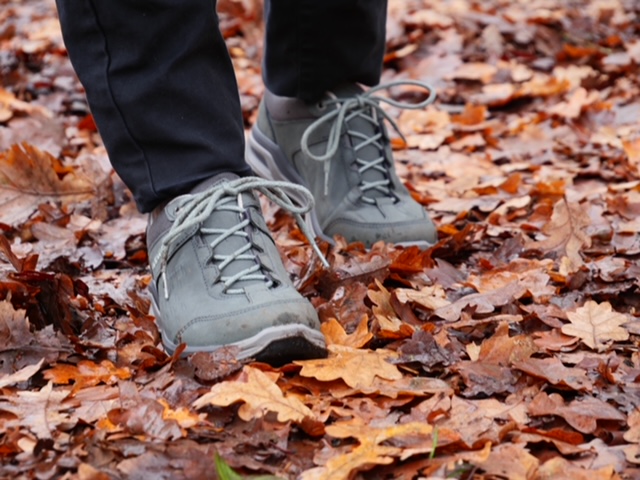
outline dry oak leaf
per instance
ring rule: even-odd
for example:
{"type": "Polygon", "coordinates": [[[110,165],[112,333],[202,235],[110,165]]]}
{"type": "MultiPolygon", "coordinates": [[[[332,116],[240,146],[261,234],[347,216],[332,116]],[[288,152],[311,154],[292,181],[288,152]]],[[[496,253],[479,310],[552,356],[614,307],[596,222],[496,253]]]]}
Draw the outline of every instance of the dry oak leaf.
{"type": "Polygon", "coordinates": [[[486,461],[473,464],[482,469],[488,477],[497,478],[507,478],[510,480],[529,480],[535,478],[535,473],[539,464],[539,460],[534,456],[530,454],[523,444],[509,444],[495,445],[486,461]]]}
{"type": "Polygon", "coordinates": [[[14,145],[7,151],[0,153],[0,205],[3,209],[2,222],[12,225],[21,223],[28,219],[38,206],[50,199],[68,202],[85,200],[91,198],[95,190],[95,184],[88,178],[83,176],[76,170],[63,167],[58,160],[51,155],[27,143],[19,145],[14,145]]]}
{"type": "Polygon", "coordinates": [[[494,399],[468,400],[453,395],[451,401],[451,407],[446,416],[442,416],[436,420],[438,429],[447,429],[456,433],[460,436],[460,440],[470,449],[479,448],[487,442],[497,444],[504,437],[506,425],[518,423],[526,423],[528,419],[525,407],[520,403],[513,405],[498,405],[499,401],[494,399]]]}
{"type": "Polygon", "coordinates": [[[433,427],[427,423],[415,422],[410,423],[383,428],[377,428],[359,424],[339,423],[327,427],[327,435],[336,438],[346,438],[353,437],[357,438],[360,444],[349,452],[335,456],[329,459],[324,466],[308,470],[302,474],[301,480],[345,480],[351,478],[352,474],[358,471],[366,470],[375,465],[386,465],[394,462],[396,458],[401,456],[405,449],[398,447],[381,444],[392,439],[409,438],[423,443],[425,436],[430,442],[433,435],[433,427]]]}
{"type": "Polygon", "coordinates": [[[82,360],[76,365],[62,364],[58,364],[43,373],[44,378],[51,381],[55,384],[69,384],[72,380],[74,383],[72,394],[84,388],[94,386],[101,383],[112,384],[120,380],[126,380],[130,379],[132,375],[130,370],[126,367],[118,368],[110,360],[103,360],[99,365],[89,360],[82,360]]]}
{"type": "Polygon", "coordinates": [[[296,397],[286,397],[276,383],[277,375],[275,378],[255,368],[245,366],[240,376],[237,380],[221,382],[213,386],[210,391],[195,401],[192,405],[197,409],[202,408],[208,405],[221,406],[228,406],[237,402],[245,402],[238,410],[239,417],[245,421],[264,416],[268,412],[275,412],[279,422],[292,421],[298,423],[314,417],[313,412],[296,397]]]}
{"type": "Polygon", "coordinates": [[[565,199],[561,199],[554,206],[550,221],[541,229],[548,237],[541,241],[532,241],[527,243],[526,247],[540,250],[544,252],[555,252],[568,258],[563,265],[564,274],[573,273],[584,265],[580,252],[582,248],[591,246],[591,238],[585,233],[584,229],[591,224],[591,220],[581,205],[569,202],[565,199]]]}
{"type": "Polygon", "coordinates": [[[452,322],[459,320],[464,309],[468,307],[474,307],[476,313],[490,313],[494,311],[496,306],[502,306],[522,297],[528,291],[526,286],[518,282],[509,284],[501,288],[481,294],[480,293],[467,295],[448,305],[435,310],[434,314],[447,321],[452,322]]]}
{"type": "Polygon", "coordinates": [[[325,337],[327,345],[340,345],[355,348],[359,348],[364,346],[373,338],[373,334],[368,330],[368,316],[364,313],[355,331],[351,334],[347,334],[343,327],[335,318],[331,318],[327,321],[323,322],[321,326],[321,330],[325,337]]]}
{"type": "Polygon", "coordinates": [[[206,418],[206,414],[197,414],[184,407],[180,407],[174,410],[165,399],[161,398],[157,400],[164,408],[162,416],[164,421],[172,420],[176,421],[181,428],[186,429],[190,428],[202,422],[206,418]]]}
{"type": "Polygon", "coordinates": [[[12,117],[14,112],[23,112],[32,115],[40,115],[47,118],[53,117],[52,111],[42,106],[20,100],[16,98],[14,94],[0,87],[0,121],[7,121],[12,117]]]}
{"type": "Polygon", "coordinates": [[[35,364],[29,365],[10,375],[0,375],[0,388],[3,388],[7,386],[26,381],[28,380],[39,371],[42,366],[44,362],[44,358],[35,364]]]}
{"type": "Polygon", "coordinates": [[[395,290],[394,292],[401,303],[413,302],[414,303],[430,310],[435,310],[442,307],[445,307],[451,303],[446,299],[446,294],[442,286],[438,285],[431,286],[426,286],[419,290],[400,288],[395,290]]]}
{"type": "Polygon", "coordinates": [[[399,332],[404,328],[409,336],[415,331],[412,326],[403,323],[397,314],[391,303],[391,293],[384,287],[380,281],[376,279],[375,282],[379,291],[369,289],[367,293],[369,298],[373,303],[372,311],[380,326],[381,330],[389,332],[399,332]]]}
{"type": "Polygon", "coordinates": [[[47,439],[52,438],[55,429],[62,424],[73,426],[76,422],[72,420],[68,412],[72,408],[62,402],[71,393],[66,389],[53,389],[53,382],[49,383],[39,391],[19,391],[14,395],[0,397],[0,411],[9,412],[17,418],[5,420],[2,425],[2,429],[19,428],[26,428],[40,439],[47,439]]]}
{"type": "Polygon", "coordinates": [[[589,300],[584,305],[573,312],[567,312],[567,316],[571,323],[562,326],[561,330],[564,334],[580,338],[585,344],[591,348],[599,351],[603,351],[607,349],[611,341],[624,341],[629,338],[629,334],[627,330],[620,326],[628,322],[628,318],[624,314],[613,311],[610,302],[599,303],[589,300]]]}
{"type": "Polygon", "coordinates": [[[563,418],[574,428],[580,432],[586,434],[593,433],[597,427],[597,420],[606,420],[624,422],[626,419],[625,415],[618,409],[603,401],[593,397],[585,397],[571,401],[567,406],[559,394],[553,393],[549,395],[543,392],[539,392],[532,400],[529,404],[529,414],[535,416],[556,415],[563,418]]]}
{"type": "Polygon", "coordinates": [[[629,429],[623,436],[626,441],[630,443],[640,443],[640,408],[638,408],[629,415],[627,422],[629,429]]]}
{"type": "Polygon", "coordinates": [[[538,480],[615,480],[620,478],[615,472],[613,466],[604,467],[597,470],[591,469],[585,469],[575,465],[562,457],[558,456],[544,463],[538,470],[535,478],[538,480]]]}
{"type": "Polygon", "coordinates": [[[542,378],[554,385],[565,385],[575,390],[592,391],[594,385],[587,376],[586,370],[579,368],[571,368],[567,367],[556,357],[542,359],[538,358],[528,358],[514,364],[513,367],[536,377],[542,378]]]}
{"type": "Polygon", "coordinates": [[[302,367],[300,376],[316,378],[321,381],[329,381],[341,379],[349,386],[355,389],[367,389],[373,384],[376,377],[388,380],[400,380],[403,376],[396,366],[387,361],[398,357],[397,353],[391,351],[380,349],[373,351],[356,349],[334,345],[328,347],[330,354],[329,358],[294,362],[302,367]]]}

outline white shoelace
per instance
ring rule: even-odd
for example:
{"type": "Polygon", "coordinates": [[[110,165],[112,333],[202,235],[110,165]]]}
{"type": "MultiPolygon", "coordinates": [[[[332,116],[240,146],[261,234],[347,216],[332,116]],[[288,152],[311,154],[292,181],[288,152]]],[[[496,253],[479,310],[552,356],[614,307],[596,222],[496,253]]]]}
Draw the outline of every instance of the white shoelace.
{"type": "Polygon", "coordinates": [[[242,193],[253,190],[258,191],[281,208],[291,213],[325,267],[330,266],[319,248],[308,226],[301,217],[314,207],[313,195],[303,186],[287,182],[266,180],[254,177],[244,177],[216,185],[202,192],[186,196],[178,211],[171,227],[161,241],[160,251],[154,262],[154,269],[160,264],[161,274],[164,278],[164,295],[166,300],[169,296],[169,287],[166,271],[171,244],[184,232],[204,222],[217,210],[233,211],[240,214],[238,223],[231,228],[226,229],[208,228],[199,228],[203,233],[218,235],[209,246],[213,249],[232,236],[238,236],[246,239],[245,245],[228,255],[214,255],[214,260],[218,262],[220,271],[236,260],[255,260],[256,264],[230,276],[222,276],[217,279],[223,282],[225,293],[242,293],[244,289],[231,289],[234,284],[243,280],[264,280],[268,287],[273,281],[262,272],[263,268],[252,251],[253,245],[249,236],[243,229],[251,223],[249,217],[241,218],[245,210],[242,200],[242,193]],[[296,205],[286,191],[296,191],[303,199],[302,205],[296,205]]]}
{"type": "MultiPolygon", "coordinates": [[[[340,98],[331,98],[323,101],[323,105],[338,107],[332,109],[313,122],[305,131],[301,140],[301,148],[303,153],[315,161],[324,162],[324,194],[328,196],[328,189],[331,160],[337,152],[343,130],[354,140],[354,149],[356,153],[368,145],[374,145],[380,152],[384,152],[383,135],[381,131],[372,136],[343,127],[352,119],[360,117],[378,128],[379,118],[386,119],[403,140],[405,139],[396,122],[379,104],[383,102],[401,109],[421,109],[434,102],[436,96],[435,89],[426,83],[410,80],[402,80],[379,85],[352,97],[340,98]],[[401,102],[374,94],[379,91],[402,85],[407,86],[417,86],[428,91],[429,95],[425,100],[417,103],[401,102]],[[325,153],[318,155],[311,153],[309,144],[311,136],[320,128],[327,124],[331,124],[325,153]]],[[[386,163],[386,158],[382,155],[372,160],[357,158],[358,171],[361,175],[369,169],[374,169],[384,174],[385,179],[373,182],[362,181],[360,185],[364,200],[368,203],[376,203],[372,198],[364,196],[365,192],[372,189],[379,191],[386,195],[391,197],[390,182],[387,171],[389,167],[386,163]]]]}

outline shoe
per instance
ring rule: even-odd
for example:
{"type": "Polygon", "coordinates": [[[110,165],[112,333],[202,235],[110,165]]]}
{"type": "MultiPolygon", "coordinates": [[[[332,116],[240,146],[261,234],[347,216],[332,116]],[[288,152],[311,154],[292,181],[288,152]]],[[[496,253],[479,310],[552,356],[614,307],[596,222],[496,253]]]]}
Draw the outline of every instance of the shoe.
{"type": "Polygon", "coordinates": [[[307,104],[297,99],[277,96],[267,91],[260,105],[258,119],[250,132],[245,158],[257,175],[268,179],[289,181],[309,188],[315,198],[315,207],[307,218],[317,236],[332,243],[332,237],[338,233],[350,241],[360,241],[369,246],[380,240],[402,245],[417,245],[425,249],[437,241],[437,230],[423,207],[415,201],[396,175],[388,133],[384,124],[386,118],[397,131],[397,125],[379,105],[384,102],[400,108],[421,108],[434,100],[433,89],[419,82],[407,81],[375,87],[367,91],[354,84],[346,85],[326,94],[317,104],[307,104]],[[373,94],[379,91],[400,84],[418,85],[429,90],[429,98],[417,104],[407,104],[373,94]]]}
{"type": "Polygon", "coordinates": [[[180,196],[154,210],[150,217],[147,238],[153,281],[151,286],[152,304],[164,346],[172,354],[180,344],[187,344],[183,354],[215,350],[224,346],[238,347],[237,359],[253,358],[271,363],[283,363],[289,360],[321,357],[326,355],[324,338],[320,331],[318,316],[311,304],[297,292],[284,268],[279,253],[262,216],[260,205],[251,190],[259,190],[282,208],[292,210],[303,224],[300,214],[310,209],[313,202],[310,192],[298,186],[251,177],[239,178],[232,174],[221,174],[199,185],[188,194],[180,196]],[[286,191],[291,191],[306,202],[296,206],[289,199],[286,191]]]}

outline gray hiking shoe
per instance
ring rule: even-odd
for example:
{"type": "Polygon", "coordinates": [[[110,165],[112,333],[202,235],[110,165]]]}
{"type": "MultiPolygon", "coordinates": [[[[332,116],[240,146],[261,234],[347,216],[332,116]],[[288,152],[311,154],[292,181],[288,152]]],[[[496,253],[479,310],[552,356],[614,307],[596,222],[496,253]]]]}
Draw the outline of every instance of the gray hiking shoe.
{"type": "Polygon", "coordinates": [[[165,206],[158,207],[151,215],[147,235],[148,248],[153,280],[151,288],[153,306],[165,348],[172,353],[182,343],[186,344],[185,353],[214,350],[223,346],[239,347],[238,359],[253,357],[262,361],[282,363],[292,359],[314,358],[325,355],[325,341],[319,330],[319,320],[313,307],[292,285],[262,215],[260,205],[251,190],[260,191],[281,207],[290,211],[304,224],[300,216],[311,208],[314,199],[303,187],[251,177],[241,178],[231,174],[223,174],[199,185],[188,194],[177,197],[165,206]],[[304,201],[295,206],[286,194],[292,192],[304,201]]]}
{"type": "Polygon", "coordinates": [[[423,207],[415,201],[396,175],[388,134],[384,124],[386,118],[397,131],[397,125],[379,105],[382,101],[401,108],[422,108],[433,101],[435,95],[432,89],[420,82],[405,81],[376,87],[365,92],[355,84],[347,85],[328,93],[318,104],[305,104],[302,100],[275,96],[267,91],[260,106],[258,120],[252,129],[248,143],[246,159],[256,173],[264,178],[289,181],[308,187],[315,198],[315,207],[307,218],[318,236],[330,242],[334,234],[340,234],[350,241],[361,241],[369,246],[379,240],[399,244],[426,247],[438,241],[436,229],[423,207]],[[416,104],[408,104],[375,95],[378,91],[400,84],[418,85],[429,90],[429,99],[416,104]]]}

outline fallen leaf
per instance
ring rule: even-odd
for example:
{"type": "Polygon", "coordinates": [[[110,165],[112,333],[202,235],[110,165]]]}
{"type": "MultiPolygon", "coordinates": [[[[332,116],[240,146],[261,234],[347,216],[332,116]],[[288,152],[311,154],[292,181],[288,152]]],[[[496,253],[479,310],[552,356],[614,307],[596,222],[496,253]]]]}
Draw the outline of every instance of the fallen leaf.
{"type": "Polygon", "coordinates": [[[490,313],[494,311],[496,307],[504,305],[513,301],[524,295],[527,291],[526,286],[516,283],[511,283],[504,287],[495,290],[480,294],[471,294],[464,296],[450,305],[440,307],[434,311],[434,314],[447,321],[453,322],[459,319],[464,309],[469,308],[474,308],[476,313],[490,313]]]}
{"type": "Polygon", "coordinates": [[[66,169],[61,166],[59,161],[49,154],[27,143],[11,146],[8,151],[0,153],[0,203],[3,209],[2,221],[9,224],[19,224],[25,221],[41,203],[45,203],[49,200],[70,202],[91,198],[95,191],[94,183],[74,169],[66,169]],[[63,171],[60,175],[57,170],[63,171]]]}
{"type": "Polygon", "coordinates": [[[351,478],[352,474],[359,471],[366,470],[375,465],[383,465],[391,463],[403,453],[403,448],[381,444],[407,436],[420,441],[424,438],[431,439],[433,434],[433,428],[430,424],[418,422],[382,428],[373,428],[369,426],[348,424],[342,423],[327,426],[327,434],[335,438],[343,438],[354,437],[358,439],[359,445],[347,453],[337,455],[329,459],[324,466],[308,470],[302,474],[301,480],[338,480],[351,478]]]}
{"type": "Polygon", "coordinates": [[[509,478],[509,480],[529,480],[534,478],[539,464],[539,460],[529,452],[527,448],[521,444],[504,444],[493,447],[487,460],[473,464],[483,470],[486,475],[505,478],[509,478]]]}
{"type": "Polygon", "coordinates": [[[410,336],[413,332],[413,328],[409,325],[405,325],[398,316],[391,304],[391,294],[376,278],[376,284],[379,290],[368,290],[367,294],[373,303],[372,311],[382,331],[391,332],[399,332],[403,327],[407,328],[410,336]]]}
{"type": "Polygon", "coordinates": [[[577,204],[569,203],[565,198],[555,204],[550,221],[541,230],[547,235],[546,239],[539,241],[531,241],[526,244],[527,248],[540,250],[544,253],[553,252],[566,256],[568,260],[567,273],[574,273],[585,264],[581,255],[582,248],[591,246],[591,238],[583,232],[591,222],[581,206],[577,204]]]}
{"type": "Polygon", "coordinates": [[[276,413],[279,422],[293,421],[301,424],[306,418],[313,418],[313,412],[297,398],[285,396],[272,377],[257,369],[245,366],[238,381],[227,381],[219,383],[213,386],[210,391],[199,398],[192,404],[197,410],[208,405],[227,406],[237,402],[244,402],[238,411],[240,418],[246,421],[264,416],[268,412],[276,413]]]}
{"type": "Polygon", "coordinates": [[[579,391],[592,391],[594,385],[587,376],[587,372],[583,369],[565,367],[557,357],[543,358],[528,358],[515,363],[514,367],[536,377],[542,378],[554,385],[564,385],[579,391]]]}
{"type": "Polygon", "coordinates": [[[74,383],[72,393],[87,387],[98,385],[99,383],[112,384],[120,380],[126,380],[132,377],[130,369],[125,367],[121,368],[116,367],[113,363],[108,360],[103,360],[100,364],[96,364],[88,360],[82,360],[77,365],[63,364],[58,364],[52,368],[47,370],[43,374],[44,378],[51,381],[55,384],[69,384],[72,380],[74,383]]]}
{"type": "Polygon", "coordinates": [[[56,428],[62,424],[73,425],[70,415],[70,407],[62,402],[69,394],[69,390],[52,389],[54,383],[50,382],[39,391],[19,391],[14,395],[0,397],[0,411],[9,412],[14,415],[16,419],[4,420],[3,428],[25,428],[32,432],[38,439],[48,439],[53,438],[56,428]]]}
{"type": "Polygon", "coordinates": [[[598,469],[586,469],[574,465],[569,461],[561,457],[556,457],[547,461],[538,469],[536,478],[540,480],[614,480],[618,478],[613,467],[611,466],[598,469]]]}
{"type": "Polygon", "coordinates": [[[16,372],[10,375],[0,375],[0,388],[3,388],[7,386],[26,381],[28,380],[39,371],[45,361],[42,358],[38,363],[31,365],[27,366],[16,372]]]}
{"type": "Polygon", "coordinates": [[[611,304],[607,302],[599,304],[589,299],[583,306],[572,312],[567,312],[567,316],[572,324],[563,325],[561,329],[564,334],[579,337],[587,346],[598,351],[603,351],[607,349],[612,341],[623,341],[628,339],[629,335],[628,331],[620,326],[628,322],[626,315],[613,311],[611,304]]]}
{"type": "Polygon", "coordinates": [[[374,336],[368,329],[368,315],[362,315],[361,319],[355,331],[351,334],[347,334],[341,324],[335,318],[331,318],[321,324],[321,330],[325,337],[327,345],[340,345],[355,348],[360,348],[367,344],[374,336]]]}
{"type": "Polygon", "coordinates": [[[552,415],[556,415],[562,417],[574,428],[580,432],[585,433],[593,433],[597,427],[597,420],[625,421],[625,415],[615,408],[607,403],[592,397],[584,397],[578,400],[574,400],[566,404],[560,395],[553,393],[549,395],[541,391],[529,404],[529,412],[531,416],[552,415]]]}
{"type": "Polygon", "coordinates": [[[443,288],[439,285],[435,285],[431,286],[426,286],[418,290],[399,288],[394,291],[399,301],[403,303],[412,302],[425,308],[431,310],[435,310],[450,305],[443,288]]]}
{"type": "Polygon", "coordinates": [[[293,362],[302,366],[300,376],[316,378],[321,381],[329,381],[341,379],[350,387],[357,389],[370,387],[376,377],[388,380],[401,380],[402,375],[396,366],[392,365],[389,360],[396,358],[397,354],[387,350],[379,349],[374,351],[366,350],[361,350],[334,345],[329,347],[330,358],[293,362]]]}

